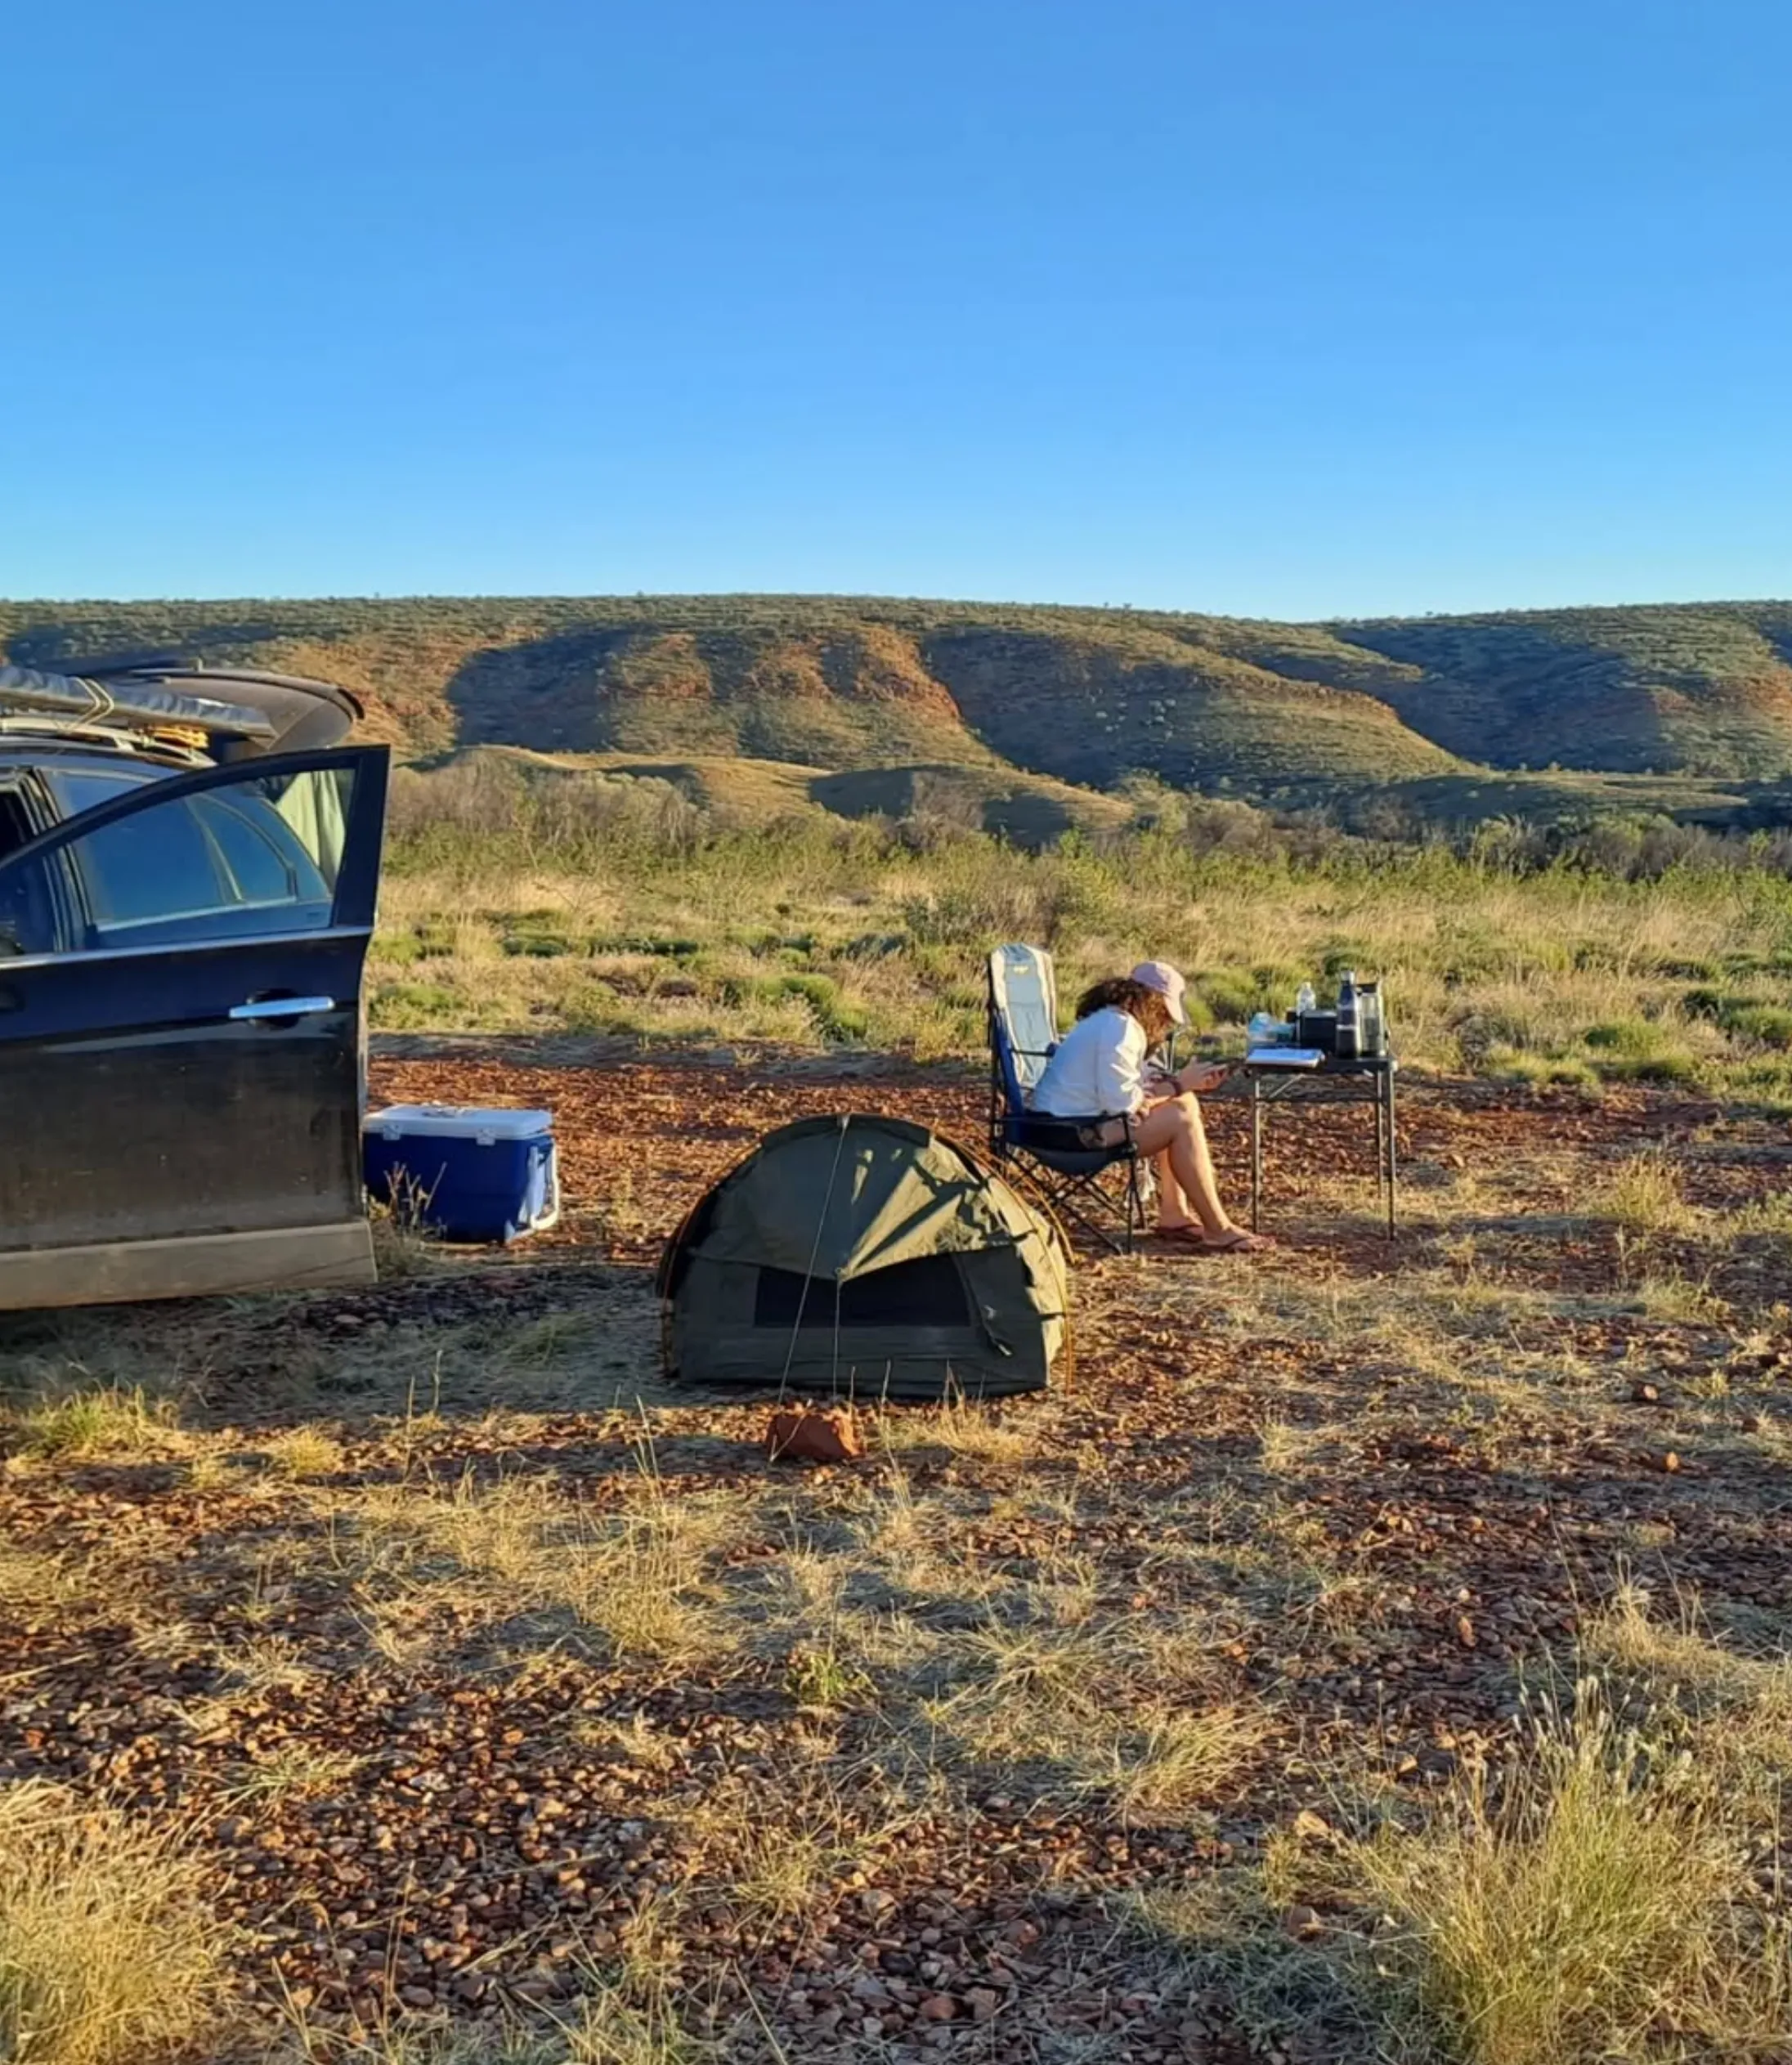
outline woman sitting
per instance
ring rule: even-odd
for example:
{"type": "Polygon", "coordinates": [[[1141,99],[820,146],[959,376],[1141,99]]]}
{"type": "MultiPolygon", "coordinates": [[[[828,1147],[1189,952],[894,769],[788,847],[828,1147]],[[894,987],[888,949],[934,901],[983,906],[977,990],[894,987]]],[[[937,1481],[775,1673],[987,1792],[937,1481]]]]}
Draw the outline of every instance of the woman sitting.
{"type": "Polygon", "coordinates": [[[1274,1243],[1234,1225],[1220,1199],[1198,1100],[1225,1079],[1225,1067],[1195,1060],[1175,1076],[1155,1068],[1148,1059],[1175,1026],[1186,1022],[1181,1005],[1182,977],[1163,964],[1152,963],[1125,977],[1095,983],[1077,1002],[1077,1022],[1055,1050],[1030,1099],[1031,1109],[1040,1114],[1090,1121],[1090,1144],[1117,1145],[1125,1138],[1128,1118],[1137,1149],[1154,1158],[1158,1181],[1158,1235],[1209,1252],[1253,1251],[1274,1243]]]}

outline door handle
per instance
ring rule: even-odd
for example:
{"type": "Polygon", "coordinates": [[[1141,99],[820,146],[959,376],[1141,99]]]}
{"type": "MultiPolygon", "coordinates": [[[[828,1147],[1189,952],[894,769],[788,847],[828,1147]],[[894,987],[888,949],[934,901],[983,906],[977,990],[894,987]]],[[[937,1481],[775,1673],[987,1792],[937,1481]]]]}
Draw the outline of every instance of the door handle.
{"type": "Polygon", "coordinates": [[[326,997],[270,997],[242,1003],[230,1009],[227,1016],[232,1021],[251,1021],[290,1019],[334,1009],[334,1001],[326,997]]]}

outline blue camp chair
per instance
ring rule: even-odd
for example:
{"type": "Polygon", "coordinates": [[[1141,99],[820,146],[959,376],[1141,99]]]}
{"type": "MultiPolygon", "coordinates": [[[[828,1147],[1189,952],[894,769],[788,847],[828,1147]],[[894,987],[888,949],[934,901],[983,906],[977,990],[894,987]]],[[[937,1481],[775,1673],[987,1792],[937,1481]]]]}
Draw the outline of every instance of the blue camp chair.
{"type": "Polygon", "coordinates": [[[1146,1221],[1148,1172],[1133,1140],[1131,1118],[1122,1113],[1064,1117],[1033,1113],[1028,1100],[1058,1041],[1055,979],[1051,956],[1039,948],[1008,944],[992,952],[988,961],[988,1027],[991,1055],[990,1146],[996,1157],[1020,1164],[1057,1212],[1117,1252],[1129,1252],[1146,1221]],[[1113,1115],[1124,1118],[1126,1137],[1113,1147],[1089,1147],[1085,1131],[1113,1115]]]}

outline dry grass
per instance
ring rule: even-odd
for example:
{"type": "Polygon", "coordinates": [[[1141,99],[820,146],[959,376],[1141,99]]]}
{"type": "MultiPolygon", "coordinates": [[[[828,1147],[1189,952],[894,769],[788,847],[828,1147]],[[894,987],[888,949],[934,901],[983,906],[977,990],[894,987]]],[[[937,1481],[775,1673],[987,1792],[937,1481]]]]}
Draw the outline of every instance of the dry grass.
{"type": "Polygon", "coordinates": [[[90,1591],[83,1574],[65,1555],[47,1553],[0,1539],[0,1609],[52,1610],[70,1606],[90,1591]]]}
{"type": "Polygon", "coordinates": [[[1747,1870],[1746,1824],[1714,1772],[1615,1718],[1601,1685],[1583,1679],[1564,1706],[1539,1706],[1528,1740],[1496,1770],[1474,1763],[1423,1816],[1318,1847],[1272,1835],[1257,1862],[1125,1902],[1122,1917],[1172,1955],[1185,1987],[1222,1991],[1239,2031],[1274,2055],[1319,2056],[1373,2065],[1573,2065],[1623,2059],[1682,2065],[1776,2059],[1792,2014],[1792,1939],[1782,1906],[1747,1870]]]}
{"type": "Polygon", "coordinates": [[[272,1474],[297,1481],[330,1476],[343,1469],[345,1458],[341,1443],[323,1429],[307,1425],[297,1425],[262,1442],[261,1454],[272,1474]]]}
{"type": "Polygon", "coordinates": [[[859,1883],[898,1843],[915,1810],[869,1769],[845,1767],[835,1757],[836,1743],[829,1734],[803,1731],[791,1740],[792,1756],[773,1780],[760,1773],[732,1772],[710,1788],[679,1825],[695,1879],[759,1931],[824,1912],[833,1895],[849,1879],[859,1883]]]}
{"type": "Polygon", "coordinates": [[[278,2054],[266,2065],[691,2065],[705,2053],[684,2031],[666,1988],[628,1975],[616,1979],[594,1973],[577,2005],[542,2022],[445,2029],[404,2022],[350,2036],[308,2028],[299,2018],[278,2054]]]}
{"type": "Polygon", "coordinates": [[[365,1760],[360,1756],[295,1740],[284,1743],[257,1759],[222,1789],[221,1796],[229,1805],[238,1806],[252,1802],[316,1798],[340,1792],[365,1760]]]}
{"type": "Polygon", "coordinates": [[[1682,1195],[1678,1173],[1670,1158],[1657,1149],[1631,1155],[1618,1166],[1599,1190],[1595,1201],[1595,1211],[1633,1235],[1648,1237],[1684,1231],[1693,1216],[1682,1195]]]}
{"type": "Polygon", "coordinates": [[[1542,1713],[1526,1759],[1498,1776],[1477,1770],[1426,1826],[1355,1845],[1350,1860],[1395,1926],[1378,1941],[1378,1966],[1393,1980],[1386,2012],[1406,2056],[1458,2058],[1466,2065],[1557,2065],[1563,2058],[1747,2057],[1784,2033],[1792,2008],[1792,1969],[1784,1919],[1764,1915],[1727,1822],[1723,1801],[1697,1774],[1615,1721],[1596,1682],[1584,1680],[1571,1711],[1542,1713]]]}
{"type": "Polygon", "coordinates": [[[1266,1718],[1258,1711],[1228,1701],[1190,1711],[1145,1698],[1118,1727],[1111,1723],[1104,1740],[1097,1739],[1088,1785],[1110,1796],[1123,1818],[1157,1825],[1185,1816],[1194,1808],[1213,1803],[1260,1751],[1266,1735],[1266,1718]]]}
{"type": "Polygon", "coordinates": [[[963,1755],[1049,1781],[1054,1772],[1077,1793],[1104,1794],[1126,1818],[1174,1821],[1212,1798],[1248,1763],[1266,1736],[1267,1716],[1224,1695],[1207,1661],[1211,1630],[1197,1618],[1116,1624],[1100,1610],[1094,1575],[1063,1572],[1010,1617],[991,1610],[979,1628],[942,1646],[955,1682],[923,1705],[925,1717],[963,1755]]]}
{"type": "Polygon", "coordinates": [[[0,2055],[25,2065],[146,2065],[182,2054],[201,2027],[223,2038],[225,1932],[206,1901],[206,1866],[173,1829],[148,1826],[110,1807],[78,1801],[51,1787],[23,1784],[0,1794],[0,2055]]]}
{"type": "Polygon", "coordinates": [[[541,1640],[594,1637],[613,1651],[671,1661],[697,1660],[716,1646],[718,1624],[710,1560],[740,1518],[724,1500],[669,1498],[650,1476],[617,1511],[596,1514],[571,1503],[544,1480],[509,1479],[484,1485],[467,1476],[451,1485],[378,1487],[350,1495],[332,1507],[339,1559],[386,1648],[420,1640],[445,1613],[467,1627],[537,1617],[541,1640]]]}
{"type": "Polygon", "coordinates": [[[153,1455],[166,1453],[178,1445],[176,1409],[169,1400],[150,1396],[143,1388],[109,1386],[36,1398],[11,1415],[16,1445],[23,1454],[40,1461],[60,1461],[88,1456],[153,1455]]]}
{"type": "Polygon", "coordinates": [[[876,1445],[882,1453],[899,1456],[943,1449],[955,1456],[993,1464],[1017,1465],[1029,1460],[1038,1452],[1040,1436],[1036,1418],[1029,1417],[1029,1408],[998,1408],[957,1397],[934,1407],[898,1413],[882,1413],[876,1422],[876,1445]]]}

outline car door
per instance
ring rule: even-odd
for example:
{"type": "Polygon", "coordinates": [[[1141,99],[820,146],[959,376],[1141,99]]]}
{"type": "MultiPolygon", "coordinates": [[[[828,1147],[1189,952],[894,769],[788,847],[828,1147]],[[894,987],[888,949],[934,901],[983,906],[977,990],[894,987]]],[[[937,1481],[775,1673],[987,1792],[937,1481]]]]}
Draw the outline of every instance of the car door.
{"type": "Polygon", "coordinates": [[[388,771],[387,750],[365,746],[244,762],[156,779],[71,817],[0,862],[0,1310],[370,1279],[374,1270],[361,1178],[361,974],[374,923],[388,771]]]}

